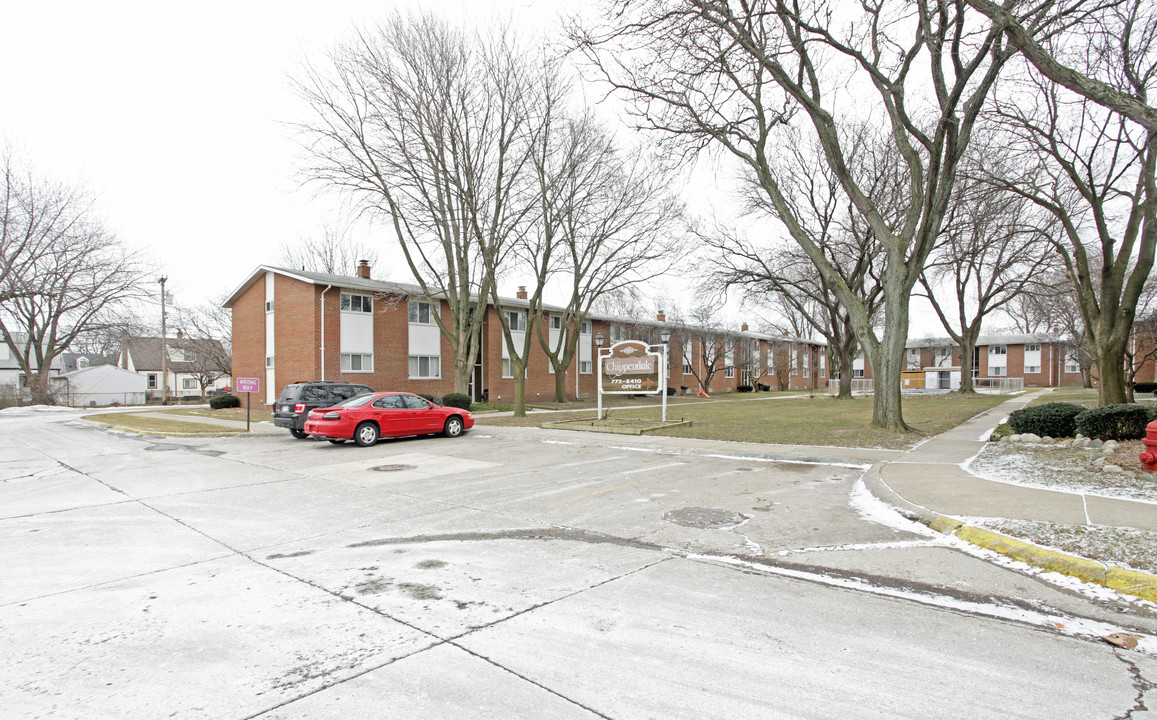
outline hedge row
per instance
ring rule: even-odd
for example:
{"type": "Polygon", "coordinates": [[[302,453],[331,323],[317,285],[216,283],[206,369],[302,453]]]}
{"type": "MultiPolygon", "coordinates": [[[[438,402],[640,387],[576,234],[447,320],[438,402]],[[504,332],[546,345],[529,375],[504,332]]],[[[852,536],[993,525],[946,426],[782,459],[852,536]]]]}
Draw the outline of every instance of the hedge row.
{"type": "Polygon", "coordinates": [[[1012,413],[1009,418],[1009,424],[1016,433],[1034,433],[1041,436],[1070,437],[1078,433],[1084,436],[1104,440],[1126,440],[1144,437],[1147,424],[1157,416],[1157,410],[1136,404],[1118,404],[1090,409],[1071,403],[1056,402],[1023,408],[1012,413]]]}

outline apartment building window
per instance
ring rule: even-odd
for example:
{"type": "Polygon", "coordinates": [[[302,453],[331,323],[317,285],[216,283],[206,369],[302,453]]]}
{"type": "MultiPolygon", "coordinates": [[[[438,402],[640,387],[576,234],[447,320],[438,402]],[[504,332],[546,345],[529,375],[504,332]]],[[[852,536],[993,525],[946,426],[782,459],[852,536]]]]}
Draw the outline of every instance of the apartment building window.
{"type": "Polygon", "coordinates": [[[514,378],[513,364],[512,360],[509,358],[503,358],[502,365],[502,378],[514,378]]]}
{"type": "Polygon", "coordinates": [[[340,310],[347,312],[355,312],[372,313],[372,296],[349,293],[341,293],[340,298],[340,310]]]}
{"type": "Polygon", "coordinates": [[[993,345],[989,347],[989,355],[1007,355],[1007,347],[1003,345],[993,345]]]}
{"type": "Polygon", "coordinates": [[[580,334],[586,335],[590,335],[592,332],[591,321],[582,321],[580,325],[580,334]]]}
{"type": "Polygon", "coordinates": [[[593,369],[593,365],[592,361],[588,360],[586,361],[580,361],[579,365],[579,369],[581,374],[591,374],[593,369]]]}
{"type": "Polygon", "coordinates": [[[274,368],[274,356],[265,356],[265,366],[267,369],[274,368]]]}
{"type": "Polygon", "coordinates": [[[373,372],[373,355],[361,353],[343,353],[341,356],[341,372],[373,372]]]}
{"type": "Polygon", "coordinates": [[[512,332],[521,332],[526,330],[526,315],[524,312],[514,311],[505,311],[506,318],[512,332]]]}
{"type": "Polygon", "coordinates": [[[440,372],[440,356],[409,356],[409,376],[413,379],[436,379],[441,377],[440,372]]]}
{"type": "Polygon", "coordinates": [[[1025,374],[1038,374],[1041,372],[1041,368],[1038,364],[1034,366],[1025,366],[1024,370],[1025,374]]]}
{"type": "Polygon", "coordinates": [[[265,302],[265,312],[273,312],[274,306],[274,301],[270,300],[265,302]]]}
{"type": "Polygon", "coordinates": [[[1025,353],[1034,352],[1040,352],[1041,348],[1041,344],[1025,344],[1025,353]]]}
{"type": "Polygon", "coordinates": [[[1006,376],[1006,372],[1007,368],[1004,366],[991,366],[989,369],[989,375],[992,377],[997,377],[1006,376]]]}
{"type": "Polygon", "coordinates": [[[865,375],[865,370],[861,368],[853,369],[853,378],[863,378],[865,375]]]}
{"type": "Polygon", "coordinates": [[[724,374],[725,378],[731,379],[735,377],[735,370],[733,366],[726,366],[724,374]]]}
{"type": "Polygon", "coordinates": [[[408,311],[410,323],[423,324],[431,324],[433,321],[432,312],[430,303],[422,301],[410,301],[408,311]]]}
{"type": "Polygon", "coordinates": [[[552,330],[562,330],[562,316],[558,315],[551,315],[549,318],[549,328],[552,330]]]}
{"type": "Polygon", "coordinates": [[[1066,359],[1064,368],[1064,372],[1072,374],[1080,373],[1080,367],[1078,359],[1074,354],[1070,354],[1066,359]]]}

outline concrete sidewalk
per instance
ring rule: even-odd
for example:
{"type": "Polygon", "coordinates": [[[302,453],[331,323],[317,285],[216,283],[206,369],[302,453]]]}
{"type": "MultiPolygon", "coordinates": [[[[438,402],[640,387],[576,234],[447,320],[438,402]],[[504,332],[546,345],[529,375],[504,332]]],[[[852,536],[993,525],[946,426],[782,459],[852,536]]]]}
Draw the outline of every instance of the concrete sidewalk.
{"type": "Polygon", "coordinates": [[[983,449],[987,435],[1005,416],[1027,404],[1039,394],[1030,394],[1003,403],[961,425],[923,443],[899,457],[875,464],[865,476],[866,485],[878,498],[896,507],[902,514],[931,527],[1036,566],[1074,576],[1157,601],[1157,577],[1145,573],[1123,570],[1026,543],[988,530],[969,526],[953,516],[985,517],[1132,528],[1157,533],[1157,504],[1109,497],[1023,486],[977,478],[963,466],[983,449]]]}

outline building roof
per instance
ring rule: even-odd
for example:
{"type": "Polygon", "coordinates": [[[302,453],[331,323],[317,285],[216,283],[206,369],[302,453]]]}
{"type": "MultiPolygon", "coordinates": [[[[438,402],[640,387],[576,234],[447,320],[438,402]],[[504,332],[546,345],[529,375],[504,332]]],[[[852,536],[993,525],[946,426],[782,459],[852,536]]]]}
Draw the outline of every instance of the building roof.
{"type": "MultiPolygon", "coordinates": [[[[1033,344],[1046,343],[1057,343],[1066,341],[1062,337],[1046,333],[1029,333],[1027,334],[1004,334],[980,335],[977,340],[976,346],[1033,344]]],[[[959,344],[949,337],[924,337],[907,340],[905,347],[910,349],[923,348],[955,347],[959,344]]]]}
{"type": "MultiPolygon", "coordinates": [[[[403,283],[293,269],[261,264],[224,300],[223,307],[230,308],[249,287],[267,272],[274,272],[309,284],[331,286],[345,289],[413,297],[419,297],[425,294],[420,285],[409,283],[403,283]]],[[[728,332],[736,336],[771,341],[777,340],[826,346],[826,340],[768,334],[745,330],[729,331],[717,328],[704,328],[700,326],[684,326],[694,330],[713,332],[728,332]]],[[[661,322],[656,319],[642,319],[589,312],[585,318],[605,322],[658,327],[676,327],[680,324],[672,321],[661,322]]],[[[507,297],[499,297],[502,307],[516,308],[529,306],[529,300],[507,297]]],[[[543,303],[542,310],[549,312],[564,312],[566,307],[543,303]]],[[[441,299],[442,293],[433,293],[433,297],[441,299]]],[[[477,295],[472,295],[471,300],[477,302],[477,295]]],[[[138,367],[142,367],[133,354],[138,367]]]]}
{"type": "Polygon", "coordinates": [[[92,367],[103,365],[113,365],[116,361],[116,357],[110,357],[96,353],[83,353],[65,352],[60,355],[63,365],[62,373],[69,373],[83,368],[82,366],[92,367]]]}
{"type": "MultiPolygon", "coordinates": [[[[126,340],[121,349],[117,365],[127,365],[126,352],[131,356],[133,366],[137,372],[158,371],[162,370],[162,347],[167,347],[171,358],[173,349],[186,350],[196,353],[203,353],[208,349],[218,353],[223,352],[223,347],[219,341],[199,338],[168,338],[162,346],[162,337],[139,337],[126,340]]],[[[203,370],[207,366],[201,361],[178,361],[168,360],[166,367],[168,371],[176,373],[184,372],[193,373],[203,370]]]]}

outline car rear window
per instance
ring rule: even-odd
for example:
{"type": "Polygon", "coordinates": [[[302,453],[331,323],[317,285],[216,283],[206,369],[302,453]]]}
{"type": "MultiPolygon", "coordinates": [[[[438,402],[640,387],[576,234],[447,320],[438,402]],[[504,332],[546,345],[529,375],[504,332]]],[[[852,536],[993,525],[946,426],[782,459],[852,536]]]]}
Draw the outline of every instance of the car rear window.
{"type": "Polygon", "coordinates": [[[294,403],[296,400],[301,389],[301,385],[292,384],[284,388],[278,399],[278,403],[294,403]]]}
{"type": "Polygon", "coordinates": [[[343,401],[334,406],[336,407],[357,407],[365,405],[374,399],[372,395],[366,394],[364,395],[360,395],[343,401]]]}
{"type": "Polygon", "coordinates": [[[329,396],[326,386],[318,385],[307,385],[302,387],[301,397],[301,401],[305,403],[325,403],[329,402],[329,396]]]}

